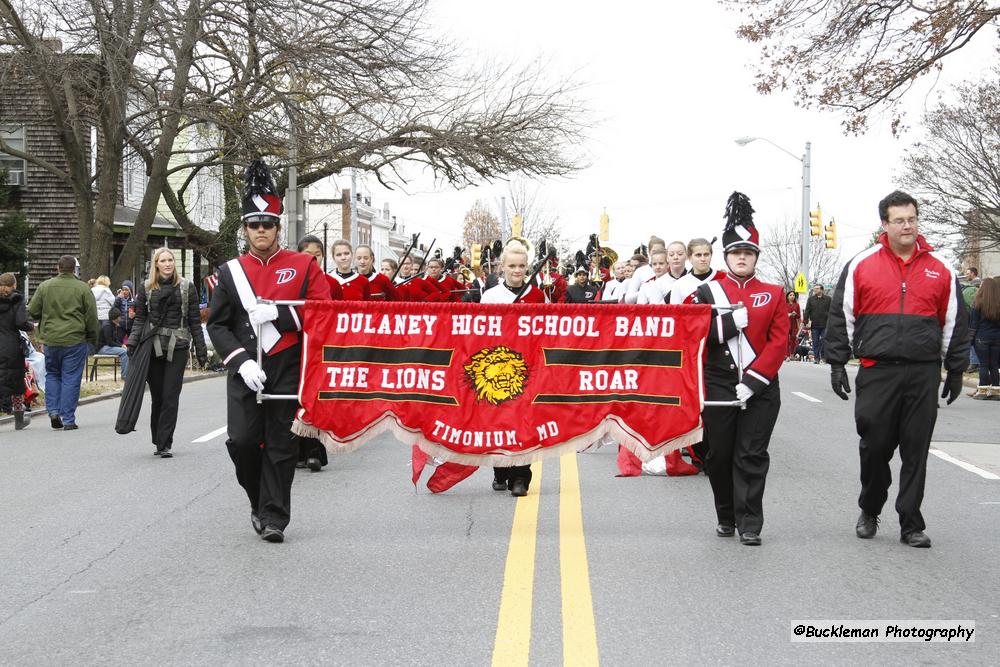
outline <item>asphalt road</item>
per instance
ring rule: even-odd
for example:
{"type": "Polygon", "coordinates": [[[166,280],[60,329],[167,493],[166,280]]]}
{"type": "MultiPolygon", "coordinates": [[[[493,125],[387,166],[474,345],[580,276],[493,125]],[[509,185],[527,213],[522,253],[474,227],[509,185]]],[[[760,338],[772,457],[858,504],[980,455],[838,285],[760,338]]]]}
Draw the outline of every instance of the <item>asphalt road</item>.
{"type": "MultiPolygon", "coordinates": [[[[54,432],[39,418],[24,432],[0,425],[0,507],[7,518],[0,548],[0,664],[214,664],[463,665],[508,664],[508,649],[533,664],[690,664],[929,663],[1000,664],[1000,483],[933,455],[930,461],[924,511],[934,548],[922,551],[900,545],[891,494],[879,536],[869,542],[854,538],[858,467],[852,408],[829,392],[826,366],[791,364],[782,369],[782,411],[771,446],[762,548],[716,538],[708,478],[615,478],[615,452],[609,447],[577,455],[579,486],[575,486],[572,461],[546,460],[532,494],[521,501],[491,490],[489,471],[483,471],[437,497],[409,483],[409,449],[389,437],[337,458],[321,473],[298,472],[293,492],[293,516],[284,545],[265,544],[250,530],[248,504],[234,477],[221,435],[200,444],[193,441],[224,426],[223,381],[213,380],[185,385],[173,460],[158,460],[144,431],[120,437],[112,431],[117,400],[81,407],[77,432],[54,432]],[[976,621],[975,644],[791,643],[792,619],[967,619],[976,621]],[[573,508],[582,506],[582,531],[573,528],[573,508]]],[[[935,440],[943,451],[986,472],[1000,473],[1000,403],[963,400],[940,410],[935,440]]]]}

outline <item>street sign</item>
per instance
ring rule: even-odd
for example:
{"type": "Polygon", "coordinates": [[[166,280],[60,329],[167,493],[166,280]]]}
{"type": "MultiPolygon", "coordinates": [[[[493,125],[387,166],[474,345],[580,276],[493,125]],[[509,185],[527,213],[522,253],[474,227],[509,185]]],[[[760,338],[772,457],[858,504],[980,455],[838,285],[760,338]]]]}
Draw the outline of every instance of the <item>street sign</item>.
{"type": "Polygon", "coordinates": [[[808,283],[806,277],[801,272],[797,274],[794,283],[794,291],[797,293],[808,293],[808,283]]]}

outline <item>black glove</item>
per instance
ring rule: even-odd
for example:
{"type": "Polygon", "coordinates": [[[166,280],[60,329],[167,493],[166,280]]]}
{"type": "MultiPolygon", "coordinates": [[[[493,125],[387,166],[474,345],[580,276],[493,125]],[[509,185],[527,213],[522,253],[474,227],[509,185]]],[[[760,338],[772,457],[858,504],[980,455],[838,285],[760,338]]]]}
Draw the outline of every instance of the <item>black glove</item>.
{"type": "Polygon", "coordinates": [[[947,398],[947,404],[949,405],[957,399],[961,392],[963,385],[963,375],[962,371],[948,371],[941,394],[941,398],[947,398]]]}
{"type": "Polygon", "coordinates": [[[135,345],[128,345],[126,349],[127,349],[127,354],[128,358],[132,358],[133,357],[135,353],[136,347],[135,345]]]}
{"type": "Polygon", "coordinates": [[[841,398],[846,401],[851,390],[848,377],[844,365],[831,365],[831,384],[834,392],[841,398]]]}

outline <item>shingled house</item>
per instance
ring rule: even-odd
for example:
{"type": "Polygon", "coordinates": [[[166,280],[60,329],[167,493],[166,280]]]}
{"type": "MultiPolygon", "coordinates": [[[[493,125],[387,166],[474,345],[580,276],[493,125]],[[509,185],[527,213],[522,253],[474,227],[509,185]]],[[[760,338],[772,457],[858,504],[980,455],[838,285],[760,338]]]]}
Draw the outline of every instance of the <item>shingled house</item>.
{"type": "MultiPolygon", "coordinates": [[[[34,236],[29,246],[28,280],[25,289],[29,291],[41,281],[53,276],[59,255],[79,253],[79,234],[74,193],[70,186],[46,169],[25,160],[0,153],[0,167],[8,170],[8,184],[13,187],[11,204],[24,213],[34,229],[34,236]]],[[[67,168],[65,154],[42,91],[33,78],[26,74],[15,56],[0,53],[0,132],[6,144],[36,156],[61,169],[67,168]]],[[[108,272],[120,253],[133,227],[137,212],[135,203],[141,200],[141,190],[145,184],[144,170],[137,170],[137,163],[123,167],[123,178],[115,211],[113,248],[106,264],[108,272]]],[[[173,220],[158,214],[147,240],[147,250],[133,268],[132,279],[137,280],[145,276],[152,250],[163,245],[185,249],[184,235],[173,220]]],[[[91,123],[89,137],[84,136],[90,156],[91,172],[95,174],[100,164],[98,126],[91,123]]],[[[194,277],[198,273],[189,252],[180,252],[181,270],[194,277]]]]}

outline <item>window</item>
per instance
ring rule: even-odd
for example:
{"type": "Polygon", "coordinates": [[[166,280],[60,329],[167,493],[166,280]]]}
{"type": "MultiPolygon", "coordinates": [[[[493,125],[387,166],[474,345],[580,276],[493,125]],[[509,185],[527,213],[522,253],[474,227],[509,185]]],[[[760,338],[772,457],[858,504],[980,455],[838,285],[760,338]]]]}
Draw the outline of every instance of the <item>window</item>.
{"type": "MultiPolygon", "coordinates": [[[[0,153],[0,169],[7,170],[7,185],[26,185],[26,161],[21,158],[17,158],[0,153]]],[[[0,126],[0,136],[5,144],[14,150],[25,151],[25,127],[21,126],[0,126]]]]}

